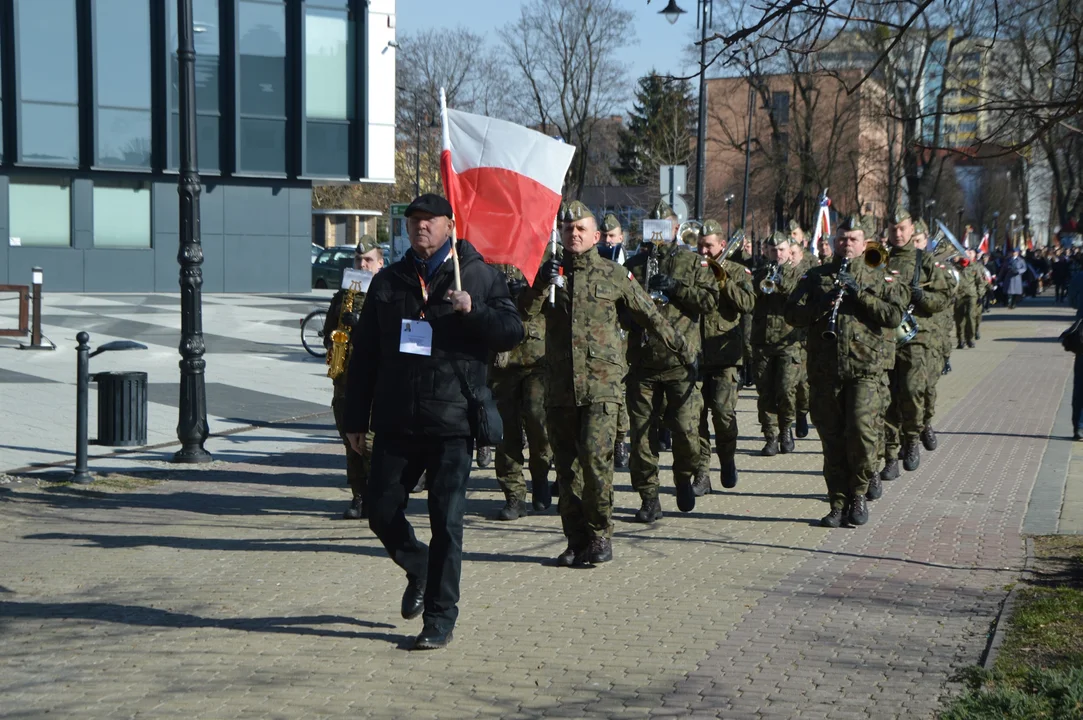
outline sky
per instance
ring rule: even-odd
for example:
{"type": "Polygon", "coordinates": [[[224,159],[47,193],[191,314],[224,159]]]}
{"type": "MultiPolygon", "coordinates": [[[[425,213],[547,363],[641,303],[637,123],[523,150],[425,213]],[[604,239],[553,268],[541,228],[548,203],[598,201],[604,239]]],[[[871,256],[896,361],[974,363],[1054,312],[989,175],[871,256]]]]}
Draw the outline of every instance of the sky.
{"type": "MultiPolygon", "coordinates": [[[[635,80],[654,69],[663,74],[689,74],[683,65],[683,50],[689,43],[695,28],[696,0],[678,0],[678,5],[688,12],[673,26],[659,12],[666,4],[666,0],[631,0],[615,0],[635,14],[635,26],[638,44],[632,44],[621,38],[614,38],[614,50],[629,69],[628,108],[621,114],[626,114],[634,95],[635,80]]],[[[401,32],[411,32],[428,28],[465,26],[487,36],[494,47],[500,44],[499,29],[519,17],[521,3],[517,0],[396,0],[396,29],[401,32]]]]}

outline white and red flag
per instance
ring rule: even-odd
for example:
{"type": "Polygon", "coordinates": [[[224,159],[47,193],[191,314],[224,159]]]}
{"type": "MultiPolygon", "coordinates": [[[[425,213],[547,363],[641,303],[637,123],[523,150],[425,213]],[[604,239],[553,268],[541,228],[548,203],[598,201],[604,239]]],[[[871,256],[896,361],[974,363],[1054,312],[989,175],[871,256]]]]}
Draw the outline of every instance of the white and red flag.
{"type": "Polygon", "coordinates": [[[989,232],[986,230],[983,235],[980,243],[978,249],[978,254],[988,254],[989,250],[989,232]]]}
{"type": "Polygon", "coordinates": [[[532,283],[538,270],[560,206],[563,182],[575,151],[575,147],[514,123],[449,109],[441,89],[443,144],[441,159],[441,175],[446,194],[455,214],[456,234],[469,240],[488,262],[514,265],[532,283]]]}
{"type": "Polygon", "coordinates": [[[820,197],[817,217],[813,234],[811,251],[817,258],[819,257],[818,242],[821,237],[826,237],[830,239],[831,235],[830,218],[829,210],[831,202],[826,193],[827,189],[825,188],[820,197]]]}

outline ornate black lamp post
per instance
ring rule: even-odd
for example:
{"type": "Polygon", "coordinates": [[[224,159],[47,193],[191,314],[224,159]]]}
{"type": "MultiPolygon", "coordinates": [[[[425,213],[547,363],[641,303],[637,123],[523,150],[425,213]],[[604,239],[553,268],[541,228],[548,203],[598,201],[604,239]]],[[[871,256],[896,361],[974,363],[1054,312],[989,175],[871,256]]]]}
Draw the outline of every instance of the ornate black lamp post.
{"type": "Polygon", "coordinates": [[[182,447],[174,454],[173,461],[180,463],[202,463],[211,461],[212,457],[203,447],[208,435],[205,380],[204,341],[202,330],[201,292],[203,255],[201,246],[199,197],[201,192],[200,178],[196,170],[195,57],[192,0],[178,0],[178,36],[180,136],[179,213],[179,282],[181,293],[180,383],[179,414],[177,433],[182,447]]]}

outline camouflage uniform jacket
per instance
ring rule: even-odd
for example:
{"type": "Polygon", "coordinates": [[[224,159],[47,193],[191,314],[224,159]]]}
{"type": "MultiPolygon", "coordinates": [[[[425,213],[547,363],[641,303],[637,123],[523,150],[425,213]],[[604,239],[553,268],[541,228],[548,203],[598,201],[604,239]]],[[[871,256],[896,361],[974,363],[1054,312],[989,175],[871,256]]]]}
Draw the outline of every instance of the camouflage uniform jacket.
{"type": "MultiPolygon", "coordinates": [[[[342,313],[342,307],[347,290],[339,289],[332,298],[327,313],[323,330],[323,343],[329,353],[332,345],[331,333],[339,327],[342,313]]],[[[366,295],[362,293],[356,293],[352,304],[353,322],[350,326],[350,340],[347,344],[346,361],[345,366],[349,366],[349,358],[353,348],[353,329],[363,307],[366,295]]],[[[333,380],[334,393],[335,397],[344,396],[347,372],[343,372],[339,377],[333,380]]]]}
{"type": "MultiPolygon", "coordinates": [[[[670,276],[678,282],[677,288],[668,294],[669,302],[658,306],[662,315],[677,333],[683,337],[694,353],[698,352],[700,344],[700,318],[716,308],[718,300],[718,286],[706,260],[698,254],[680,246],[659,244],[653,247],[653,252],[659,252],[657,273],[670,276]]],[[[636,369],[665,370],[676,367],[682,363],[657,336],[633,325],[628,344],[628,362],[636,369]]],[[[624,263],[639,285],[645,286],[646,267],[650,255],[650,251],[637,254],[624,263]]]]}
{"type": "MultiPolygon", "coordinates": [[[[918,284],[924,292],[921,302],[913,302],[913,315],[917,318],[918,332],[909,344],[920,345],[935,343],[935,339],[930,336],[932,316],[952,304],[951,282],[944,267],[940,264],[927,252],[921,250],[921,269],[918,275],[918,284]]],[[[887,265],[888,272],[894,276],[899,283],[909,288],[914,280],[918,253],[912,242],[901,248],[891,248],[887,265]]]]}
{"type": "Polygon", "coordinates": [[[781,279],[774,293],[764,294],[760,288],[763,281],[771,272],[771,264],[758,269],[753,273],[752,282],[756,296],[752,319],[751,345],[762,350],[784,350],[797,344],[804,339],[805,334],[804,330],[795,328],[785,320],[784,313],[788,297],[795,287],[800,277],[793,266],[787,263],[781,267],[781,279]]]}
{"type": "Polygon", "coordinates": [[[964,268],[957,267],[960,277],[959,287],[957,293],[957,297],[967,297],[976,299],[983,296],[985,291],[985,281],[979,270],[972,264],[964,268]]]}
{"type": "Polygon", "coordinates": [[[731,261],[725,261],[722,266],[727,273],[726,280],[720,288],[717,308],[702,317],[702,353],[701,366],[705,369],[742,366],[743,362],[743,334],[741,326],[741,315],[751,312],[755,303],[755,295],[751,283],[751,271],[742,265],[731,261]]]}
{"type": "Polygon", "coordinates": [[[844,381],[860,377],[878,377],[884,373],[894,355],[894,328],[900,324],[910,294],[897,280],[880,269],[870,268],[859,258],[849,266],[860,290],[857,295],[847,294],[840,306],[836,323],[837,339],[829,339],[822,336],[829,326],[832,304],[837,295],[835,281],[841,262],[831,262],[812,269],[800,280],[795,291],[787,300],[785,313],[787,320],[797,326],[808,328],[809,375],[811,380],[844,381]]]}
{"type": "MultiPolygon", "coordinates": [[[[497,353],[494,366],[500,369],[533,368],[543,364],[545,355],[545,319],[539,314],[528,317],[523,294],[516,298],[524,328],[524,339],[517,347],[506,353],[497,353]]],[[[521,271],[513,265],[493,264],[494,268],[503,273],[510,279],[526,280],[521,271]]]]}
{"type": "Polygon", "coordinates": [[[557,289],[555,305],[549,306],[547,285],[539,275],[535,287],[524,292],[524,302],[530,318],[544,312],[548,388],[547,407],[583,406],[601,402],[624,402],[624,378],[627,368],[621,337],[621,316],[627,316],[657,337],[681,359],[676,362],[691,365],[696,359],[682,336],[674,332],[648,295],[633,279],[627,270],[592,250],[576,255],[566,254],[564,258],[564,286],[557,289]]]}
{"type": "Polygon", "coordinates": [[[796,266],[796,269],[798,277],[802,276],[814,267],[818,267],[821,264],[818,258],[807,250],[803,252],[802,259],[796,266]]]}

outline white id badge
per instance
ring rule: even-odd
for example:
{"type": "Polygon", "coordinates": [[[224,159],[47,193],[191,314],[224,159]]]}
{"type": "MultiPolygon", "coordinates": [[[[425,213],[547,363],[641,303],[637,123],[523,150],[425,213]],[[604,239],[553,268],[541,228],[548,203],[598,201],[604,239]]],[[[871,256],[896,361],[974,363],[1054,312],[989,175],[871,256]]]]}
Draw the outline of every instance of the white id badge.
{"type": "Polygon", "coordinates": [[[409,354],[431,356],[432,346],[432,329],[430,324],[424,320],[404,319],[401,321],[400,344],[400,352],[409,354]]]}

